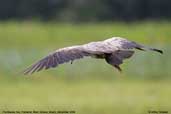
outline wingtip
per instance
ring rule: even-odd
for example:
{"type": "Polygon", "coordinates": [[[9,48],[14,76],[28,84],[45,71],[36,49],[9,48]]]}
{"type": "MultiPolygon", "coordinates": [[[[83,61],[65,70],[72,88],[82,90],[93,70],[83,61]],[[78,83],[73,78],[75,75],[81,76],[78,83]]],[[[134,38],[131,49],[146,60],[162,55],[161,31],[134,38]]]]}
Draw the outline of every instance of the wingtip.
{"type": "Polygon", "coordinates": [[[29,72],[27,69],[21,73],[24,75],[31,75],[32,74],[30,70],[29,72]]]}
{"type": "Polygon", "coordinates": [[[161,53],[159,54],[163,54],[163,51],[158,49],[152,49],[155,51],[161,53]]]}

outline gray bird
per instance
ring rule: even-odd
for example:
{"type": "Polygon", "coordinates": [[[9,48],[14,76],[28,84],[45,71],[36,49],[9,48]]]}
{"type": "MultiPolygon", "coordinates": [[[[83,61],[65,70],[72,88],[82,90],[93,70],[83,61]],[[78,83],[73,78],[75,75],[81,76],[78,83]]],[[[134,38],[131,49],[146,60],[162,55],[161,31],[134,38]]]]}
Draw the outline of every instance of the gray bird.
{"type": "Polygon", "coordinates": [[[149,50],[158,52],[162,54],[163,52],[163,51],[158,49],[152,48],[147,47],[137,43],[133,41],[130,41],[126,39],[119,37],[113,37],[103,41],[91,42],[87,44],[82,45],[78,45],[64,48],[59,49],[52,53],[51,53],[47,56],[41,60],[34,64],[30,67],[25,70],[24,72],[25,76],[27,74],[32,74],[32,73],[40,71],[44,69],[48,69],[57,67],[57,66],[66,62],[71,62],[71,65],[74,60],[89,56],[95,58],[101,59],[105,59],[107,63],[111,65],[120,71],[122,71],[121,67],[120,69],[120,64],[122,64],[124,59],[127,59],[131,57],[134,53],[134,49],[136,49],[144,51],[149,50]]]}

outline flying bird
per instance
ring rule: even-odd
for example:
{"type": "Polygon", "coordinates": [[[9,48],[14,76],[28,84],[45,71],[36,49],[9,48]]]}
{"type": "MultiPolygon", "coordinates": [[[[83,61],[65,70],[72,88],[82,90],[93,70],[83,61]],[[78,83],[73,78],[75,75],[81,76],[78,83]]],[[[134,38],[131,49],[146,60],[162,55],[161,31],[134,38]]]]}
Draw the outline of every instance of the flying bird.
{"type": "Polygon", "coordinates": [[[109,64],[116,68],[117,70],[122,71],[122,70],[120,67],[120,66],[123,62],[123,60],[130,58],[134,53],[136,48],[137,49],[143,51],[149,50],[158,52],[162,54],[163,52],[164,51],[155,48],[147,47],[143,45],[137,43],[133,41],[130,41],[124,38],[118,37],[113,37],[103,41],[91,42],[87,44],[81,45],[77,45],[69,47],[62,48],[55,51],[51,53],[47,56],[31,66],[24,71],[24,74],[31,74],[35,72],[42,71],[40,70],[54,68],[61,64],[68,62],[72,62],[70,63],[72,64],[74,60],[79,59],[90,56],[91,57],[99,59],[103,59],[109,64]]]}

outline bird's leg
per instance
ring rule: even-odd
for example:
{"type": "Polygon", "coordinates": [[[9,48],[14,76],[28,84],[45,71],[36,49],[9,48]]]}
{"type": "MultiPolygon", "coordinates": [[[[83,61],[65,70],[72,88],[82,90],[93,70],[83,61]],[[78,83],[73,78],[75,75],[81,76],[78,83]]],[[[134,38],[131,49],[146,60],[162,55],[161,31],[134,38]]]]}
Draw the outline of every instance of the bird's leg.
{"type": "Polygon", "coordinates": [[[117,69],[118,69],[119,72],[122,72],[122,68],[121,70],[120,66],[116,65],[113,66],[117,69]]]}

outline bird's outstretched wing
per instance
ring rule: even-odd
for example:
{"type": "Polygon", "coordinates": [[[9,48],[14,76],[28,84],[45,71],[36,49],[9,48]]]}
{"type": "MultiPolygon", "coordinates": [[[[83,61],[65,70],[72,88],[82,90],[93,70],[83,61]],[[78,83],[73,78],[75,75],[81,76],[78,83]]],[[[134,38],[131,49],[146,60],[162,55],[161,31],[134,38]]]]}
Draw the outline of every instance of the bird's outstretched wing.
{"type": "Polygon", "coordinates": [[[35,72],[37,72],[43,69],[47,69],[56,67],[60,64],[62,64],[66,62],[70,62],[71,60],[71,62],[77,59],[83,58],[85,56],[90,56],[90,54],[86,52],[85,52],[83,48],[80,47],[82,46],[72,46],[74,47],[69,47],[61,49],[58,50],[50,54],[46,57],[34,64],[25,70],[24,72],[25,76],[27,74],[31,74],[35,72]]]}
{"type": "Polygon", "coordinates": [[[129,49],[127,50],[132,49],[136,49],[144,51],[149,50],[158,52],[162,54],[163,52],[163,51],[158,49],[145,46],[141,44],[137,43],[133,41],[130,41],[124,38],[118,37],[113,37],[115,38],[107,39],[105,42],[109,43],[109,45],[113,46],[117,49],[115,50],[125,50],[129,49]]]}

